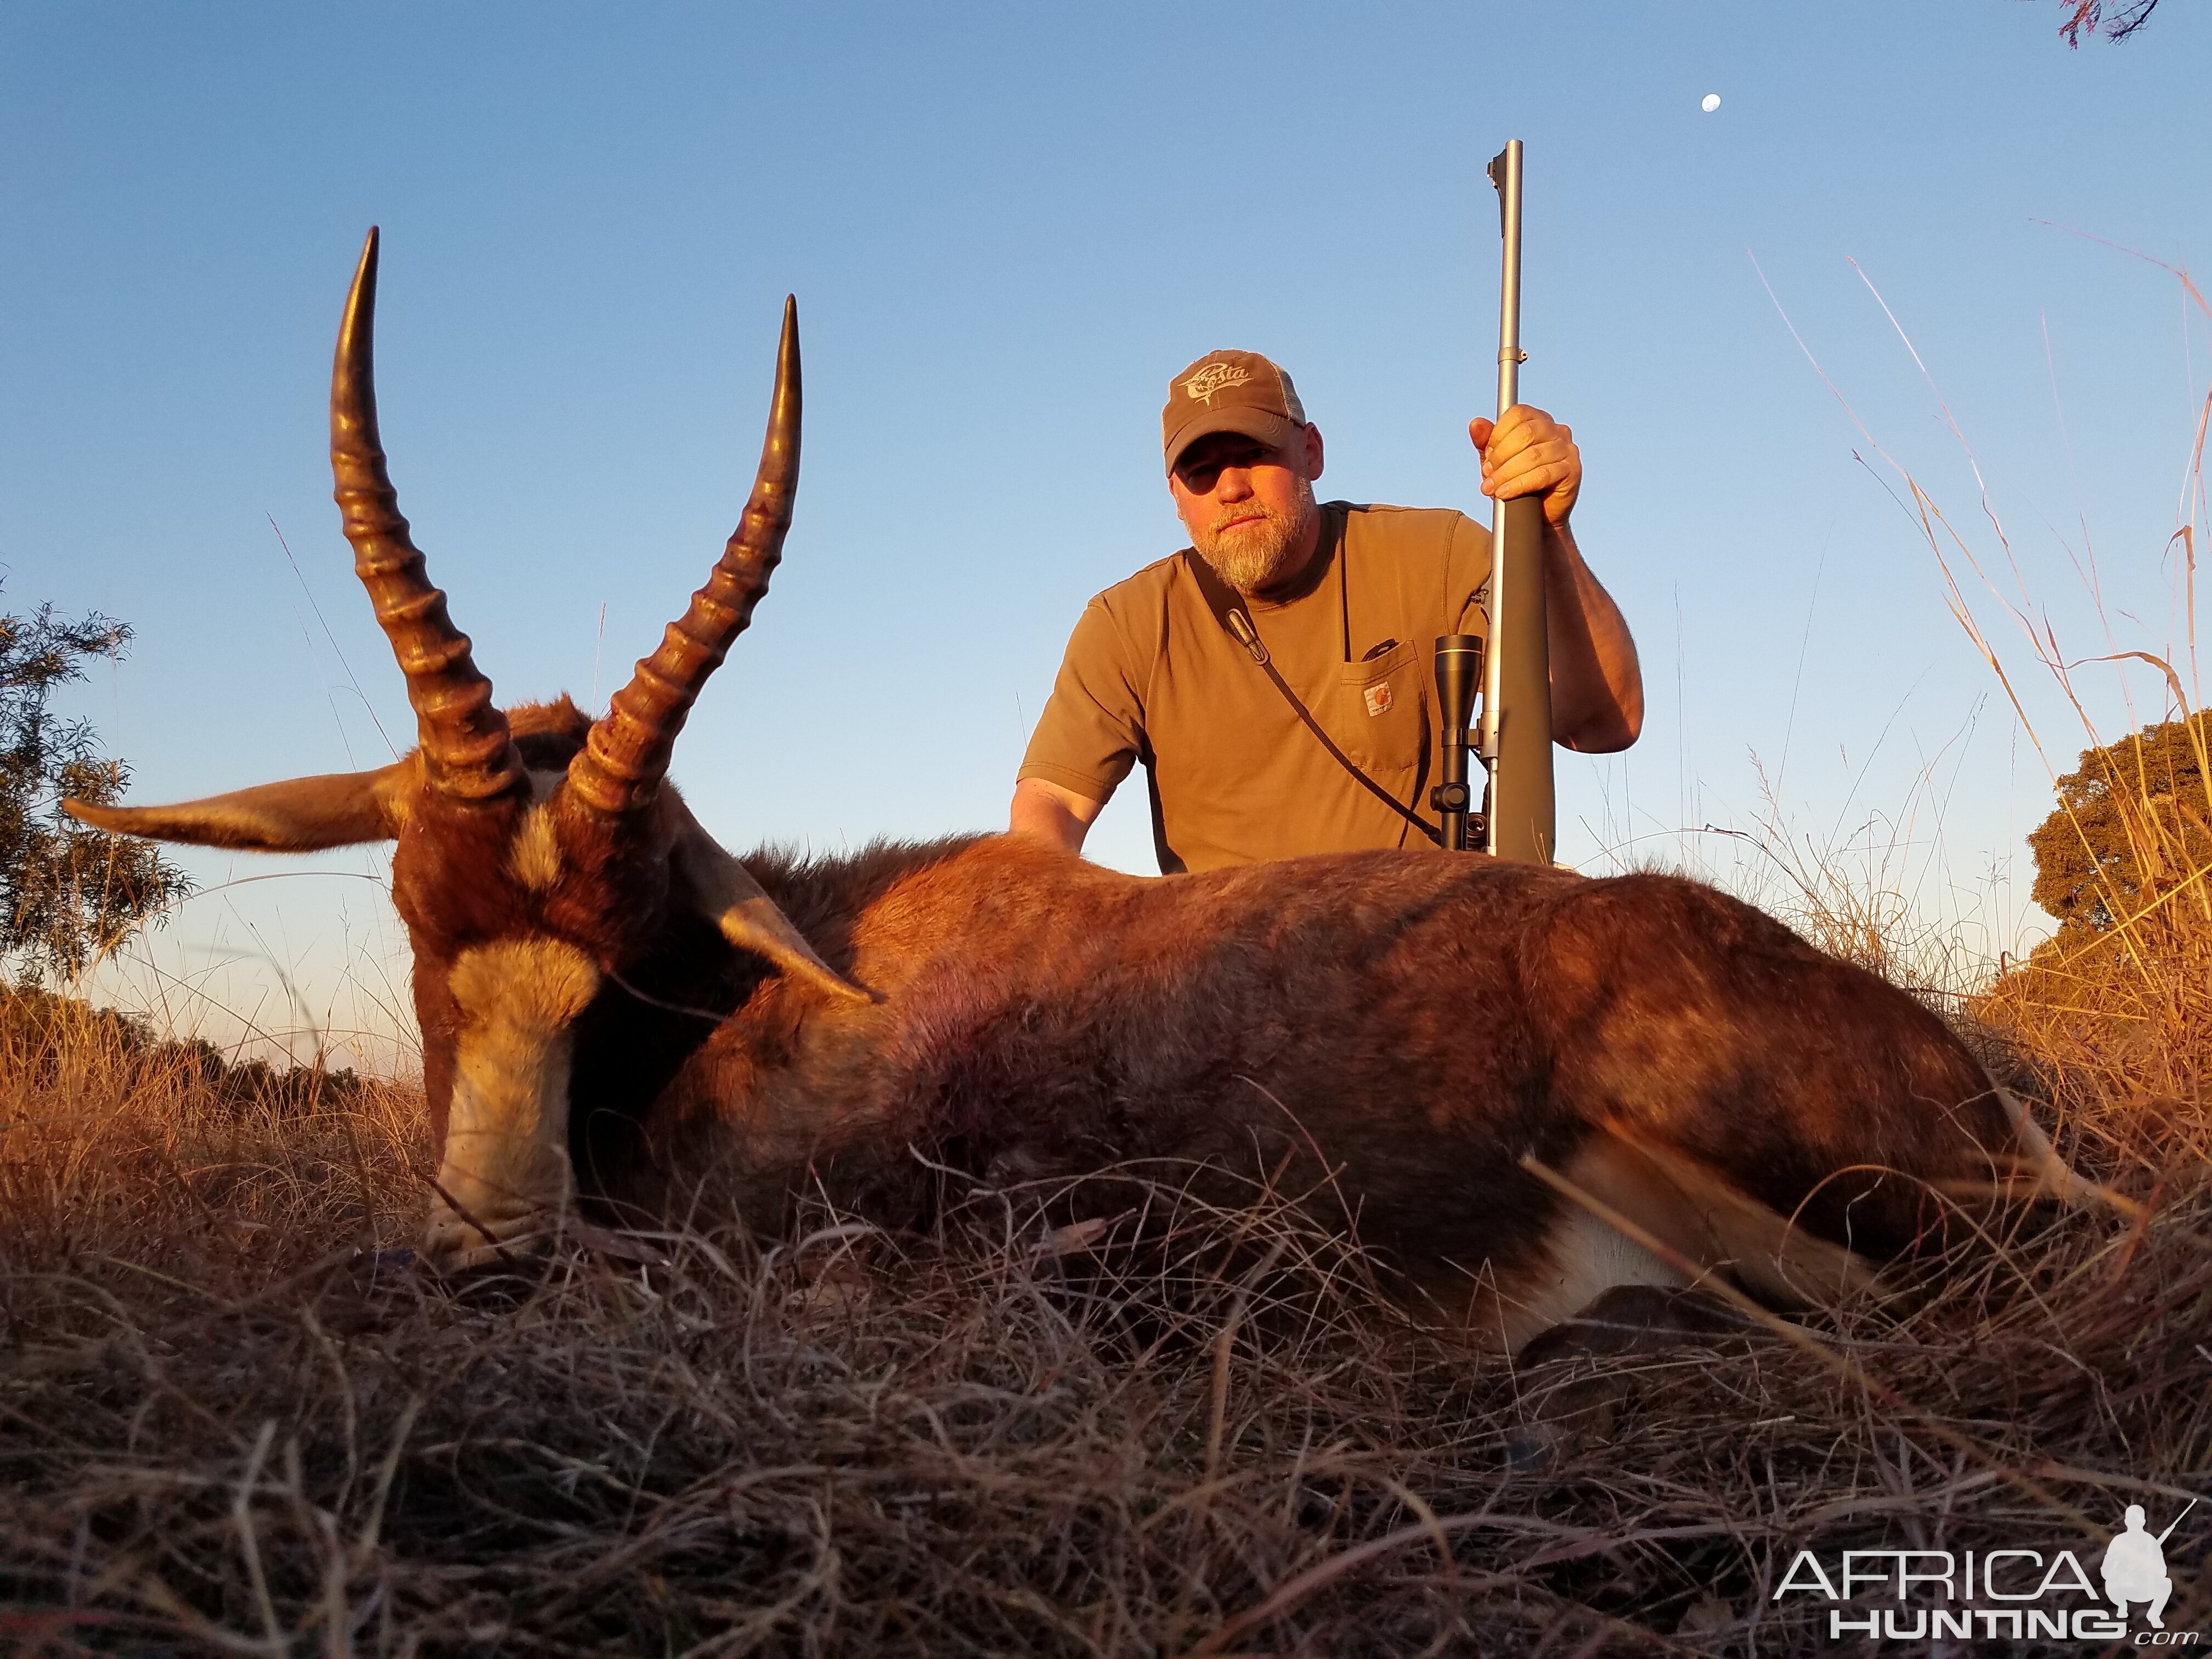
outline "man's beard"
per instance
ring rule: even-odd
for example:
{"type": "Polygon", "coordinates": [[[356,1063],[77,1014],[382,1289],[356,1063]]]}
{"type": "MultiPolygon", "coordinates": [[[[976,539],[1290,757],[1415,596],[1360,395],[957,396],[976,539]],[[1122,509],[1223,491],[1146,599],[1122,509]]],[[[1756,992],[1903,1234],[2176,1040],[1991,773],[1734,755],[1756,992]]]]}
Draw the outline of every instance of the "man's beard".
{"type": "Polygon", "coordinates": [[[1318,511],[1310,481],[1300,478],[1292,512],[1279,514],[1255,498],[1218,511],[1206,528],[1190,526],[1194,548],[1231,587],[1249,596],[1290,575],[1304,532],[1318,511]],[[1225,526],[1238,520],[1248,520],[1231,534],[1224,534],[1225,526]],[[1264,522],[1249,522],[1256,513],[1264,522]]]}

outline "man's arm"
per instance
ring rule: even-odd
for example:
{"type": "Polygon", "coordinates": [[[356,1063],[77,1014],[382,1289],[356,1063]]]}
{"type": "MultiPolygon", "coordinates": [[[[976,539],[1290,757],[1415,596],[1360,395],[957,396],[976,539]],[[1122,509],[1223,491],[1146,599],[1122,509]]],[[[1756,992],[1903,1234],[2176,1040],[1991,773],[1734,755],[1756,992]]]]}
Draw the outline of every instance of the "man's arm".
{"type": "Polygon", "coordinates": [[[1092,599],[1075,623],[1054,684],[1026,747],[1009,811],[1009,832],[1078,854],[1106,801],[1131,771],[1144,742],[1141,700],[1135,689],[1145,658],[1141,648],[1133,649],[1108,602],[1115,589],[1092,599]]]}
{"type": "Polygon", "coordinates": [[[1569,524],[1582,479],[1582,462],[1570,429],[1530,405],[1515,405],[1498,423],[1479,418],[1470,423],[1470,436],[1483,457],[1483,491],[1497,500],[1541,494],[1545,516],[1546,602],[1554,742],[1581,752],[1613,752],[1630,747],[1640,732],[1644,711],[1640,666],[1632,635],[1620,611],[1583,558],[1569,524]]]}
{"type": "Polygon", "coordinates": [[[1547,524],[1545,535],[1546,600],[1554,741],[1573,750],[1605,754],[1626,749],[1637,740],[1644,719],[1644,697],[1639,662],[1633,640],[1617,605],[1583,561],[1571,529],[1547,524]]]}
{"type": "Polygon", "coordinates": [[[1089,829],[1106,804],[1034,776],[1018,781],[1010,811],[1009,834],[1031,838],[1073,853],[1080,853],[1089,829]]]}

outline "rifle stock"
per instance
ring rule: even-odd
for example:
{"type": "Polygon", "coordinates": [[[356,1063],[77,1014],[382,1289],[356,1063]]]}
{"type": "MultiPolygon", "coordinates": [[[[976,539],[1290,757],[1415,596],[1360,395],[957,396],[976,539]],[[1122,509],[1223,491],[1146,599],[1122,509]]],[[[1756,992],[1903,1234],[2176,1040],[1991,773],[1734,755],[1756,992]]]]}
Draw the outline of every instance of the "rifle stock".
{"type": "Polygon", "coordinates": [[[1492,583],[1491,685],[1485,698],[1491,792],[1487,812],[1488,851],[1503,858],[1548,864],[1554,859],[1555,831],[1551,708],[1540,497],[1529,496],[1495,503],[1492,583]]]}

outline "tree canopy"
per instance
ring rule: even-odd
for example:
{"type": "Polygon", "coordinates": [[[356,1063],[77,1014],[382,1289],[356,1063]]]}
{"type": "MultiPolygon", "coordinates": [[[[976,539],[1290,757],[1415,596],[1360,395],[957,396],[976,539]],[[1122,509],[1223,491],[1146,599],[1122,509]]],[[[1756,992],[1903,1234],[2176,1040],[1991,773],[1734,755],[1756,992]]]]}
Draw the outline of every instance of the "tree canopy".
{"type": "Polygon", "coordinates": [[[64,795],[105,805],[119,800],[130,772],[124,762],[102,757],[98,737],[88,720],[59,719],[49,706],[55,688],[84,678],[83,662],[93,656],[119,657],[131,635],[128,625],[94,612],[73,622],[43,604],[27,617],[0,615],[0,956],[15,961],[27,978],[71,975],[117,945],[191,889],[190,880],[146,840],[113,836],[80,824],[59,809],[64,795]]]}
{"type": "Polygon", "coordinates": [[[2069,16],[2058,29],[2071,48],[2079,49],[2081,34],[2087,30],[2093,37],[2101,32],[2107,40],[2116,42],[2126,39],[2143,26],[2160,0],[2114,0],[2109,6],[2105,0],[2060,0],[2069,16]]]}
{"type": "Polygon", "coordinates": [[[2038,867],[2033,897],[2061,924],[2057,942],[2067,947],[2090,943],[2212,864],[2212,787],[2206,773],[2207,745],[2212,745],[2212,710],[2148,726],[2114,744],[2082,751],[2078,769],[2057,780],[2058,806],[2027,839],[2038,867]]]}

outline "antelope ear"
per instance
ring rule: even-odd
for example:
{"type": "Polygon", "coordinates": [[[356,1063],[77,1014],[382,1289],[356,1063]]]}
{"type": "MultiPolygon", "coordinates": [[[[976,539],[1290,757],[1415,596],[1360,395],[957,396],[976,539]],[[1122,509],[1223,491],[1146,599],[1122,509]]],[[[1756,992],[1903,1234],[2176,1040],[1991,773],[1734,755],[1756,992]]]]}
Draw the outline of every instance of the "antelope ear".
{"type": "Polygon", "coordinates": [[[117,807],[67,799],[63,807],[80,821],[110,831],[168,842],[268,852],[302,852],[392,839],[406,823],[420,781],[418,759],[413,756],[374,771],[317,775],[260,786],[191,802],[158,807],[117,807]]]}
{"type": "Polygon", "coordinates": [[[738,860],[714,840],[669,790],[663,797],[676,807],[679,825],[672,852],[701,910],[733,945],[759,955],[837,1000],[873,1003],[880,999],[842,977],[823,962],[808,942],[738,860]]]}

